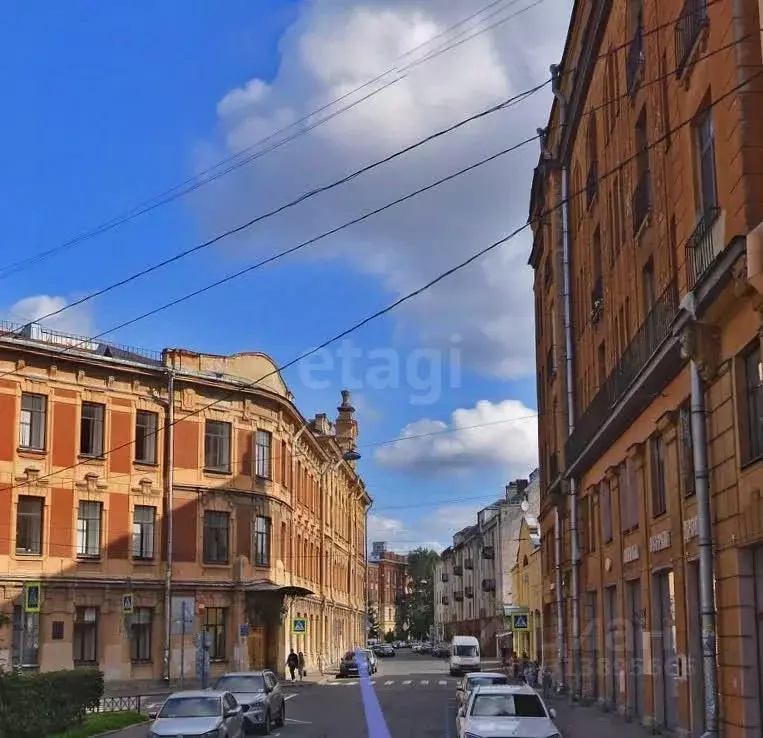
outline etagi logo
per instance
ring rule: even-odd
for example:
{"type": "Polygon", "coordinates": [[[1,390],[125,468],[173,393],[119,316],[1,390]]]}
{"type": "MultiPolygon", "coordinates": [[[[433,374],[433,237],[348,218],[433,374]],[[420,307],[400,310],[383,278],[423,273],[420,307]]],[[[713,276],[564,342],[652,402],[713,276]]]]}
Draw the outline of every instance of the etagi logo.
{"type": "Polygon", "coordinates": [[[444,390],[461,388],[462,367],[461,336],[451,336],[450,346],[442,349],[420,347],[407,352],[390,347],[362,348],[347,338],[335,347],[326,347],[299,363],[300,380],[306,388],[314,390],[327,390],[332,384],[332,379],[351,391],[363,391],[402,390],[407,392],[409,404],[422,406],[434,404],[440,400],[444,390]]]}

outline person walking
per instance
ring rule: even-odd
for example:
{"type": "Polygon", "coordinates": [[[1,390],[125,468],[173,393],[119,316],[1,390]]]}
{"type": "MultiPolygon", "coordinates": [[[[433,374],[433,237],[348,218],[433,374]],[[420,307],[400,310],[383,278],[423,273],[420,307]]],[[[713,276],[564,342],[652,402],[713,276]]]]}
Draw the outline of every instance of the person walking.
{"type": "Polygon", "coordinates": [[[298,661],[299,679],[301,682],[306,674],[305,665],[305,656],[301,650],[298,654],[298,661]]]}
{"type": "Polygon", "coordinates": [[[295,672],[299,665],[299,660],[297,655],[292,648],[287,658],[286,665],[289,670],[290,674],[291,681],[294,682],[295,680],[295,672]]]}

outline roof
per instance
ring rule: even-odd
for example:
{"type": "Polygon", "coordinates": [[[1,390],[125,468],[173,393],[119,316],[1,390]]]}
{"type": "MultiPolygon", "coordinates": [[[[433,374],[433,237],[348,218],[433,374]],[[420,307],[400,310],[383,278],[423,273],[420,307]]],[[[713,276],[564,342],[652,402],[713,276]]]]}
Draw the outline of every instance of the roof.
{"type": "Polygon", "coordinates": [[[505,684],[503,685],[492,685],[480,686],[478,691],[480,695],[485,694],[530,694],[537,695],[536,691],[533,688],[526,684],[505,684]]]}
{"type": "Polygon", "coordinates": [[[242,677],[261,676],[267,673],[272,673],[272,670],[268,669],[263,669],[261,670],[240,671],[228,672],[223,674],[218,678],[220,679],[228,677],[242,677]]]}
{"type": "Polygon", "coordinates": [[[226,693],[225,691],[215,690],[187,690],[173,693],[166,699],[183,698],[216,697],[220,698],[226,693]]]}
{"type": "Polygon", "coordinates": [[[506,674],[497,672],[469,672],[465,675],[467,678],[472,677],[477,678],[481,677],[494,678],[508,678],[506,674]]]}

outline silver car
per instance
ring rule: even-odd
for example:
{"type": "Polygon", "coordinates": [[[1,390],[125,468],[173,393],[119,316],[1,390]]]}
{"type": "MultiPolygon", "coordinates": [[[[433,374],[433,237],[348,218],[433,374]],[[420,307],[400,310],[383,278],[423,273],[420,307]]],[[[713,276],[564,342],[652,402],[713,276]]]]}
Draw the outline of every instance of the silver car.
{"type": "Polygon", "coordinates": [[[164,703],[158,713],[149,714],[149,718],[153,720],[149,734],[149,738],[178,738],[184,736],[192,736],[202,738],[243,738],[243,710],[230,692],[208,690],[206,691],[185,691],[172,694],[164,703]]]}
{"type": "Polygon", "coordinates": [[[269,670],[229,673],[219,678],[214,688],[219,691],[232,693],[242,707],[244,715],[243,735],[249,735],[261,733],[269,734],[272,727],[283,727],[286,721],[286,702],[275,673],[269,670]]]}
{"type": "Polygon", "coordinates": [[[534,689],[526,685],[497,685],[493,686],[475,686],[465,707],[461,707],[458,712],[457,732],[458,738],[500,738],[519,735],[529,738],[561,738],[561,734],[554,722],[556,715],[554,709],[548,709],[543,701],[534,689]]]}
{"type": "Polygon", "coordinates": [[[457,687],[456,694],[458,705],[462,706],[467,703],[471,693],[478,686],[482,687],[492,685],[504,685],[510,683],[507,675],[496,672],[472,672],[465,675],[457,687]]]}

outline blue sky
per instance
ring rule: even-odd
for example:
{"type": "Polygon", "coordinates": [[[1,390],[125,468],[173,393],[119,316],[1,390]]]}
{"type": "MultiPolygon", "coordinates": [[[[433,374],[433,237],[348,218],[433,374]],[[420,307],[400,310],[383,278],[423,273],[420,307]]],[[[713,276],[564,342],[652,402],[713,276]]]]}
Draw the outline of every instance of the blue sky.
{"type": "MultiPolygon", "coordinates": [[[[436,59],[418,64],[408,78],[328,122],[187,196],[10,274],[6,267],[58,246],[193,177],[213,163],[256,142],[392,66],[403,53],[475,10],[466,0],[448,0],[430,16],[411,2],[369,0],[364,6],[334,1],[231,0],[225,4],[167,2],[104,3],[79,0],[65,4],[19,3],[0,30],[0,62],[4,68],[5,154],[0,216],[4,232],[0,272],[2,317],[29,319],[78,298],[396,150],[539,81],[561,47],[567,15],[553,38],[525,47],[515,42],[549,14],[549,7],[483,33],[436,59]]],[[[531,274],[525,266],[529,244],[525,237],[402,309],[352,334],[353,365],[333,348],[319,357],[328,369],[295,367],[284,374],[303,413],[335,412],[341,388],[351,383],[361,426],[362,472],[376,501],[375,531],[397,546],[447,542],[449,534],[498,493],[508,479],[529,473],[535,461],[531,274]],[[445,429],[449,432],[392,444],[378,442],[445,429]],[[393,361],[399,377],[379,379],[378,368],[393,361]]],[[[213,353],[262,350],[283,364],[525,222],[529,182],[537,146],[510,162],[505,159],[341,235],[108,336],[114,342],[148,348],[183,346],[213,353]]],[[[58,316],[52,325],[92,336],[444,175],[545,123],[549,100],[541,94],[517,111],[457,134],[231,239],[58,316]]],[[[469,25],[480,32],[492,21],[477,19],[469,25]]],[[[547,6],[568,6],[566,0],[549,0],[547,6]]],[[[405,59],[420,60],[432,47],[405,59]]]]}

